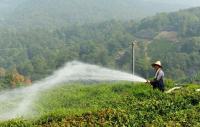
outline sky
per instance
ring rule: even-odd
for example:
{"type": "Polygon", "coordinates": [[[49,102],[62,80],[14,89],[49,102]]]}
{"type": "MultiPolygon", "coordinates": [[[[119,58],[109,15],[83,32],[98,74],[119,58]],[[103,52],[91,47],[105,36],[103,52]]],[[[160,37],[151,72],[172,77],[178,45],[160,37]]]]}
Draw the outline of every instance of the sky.
{"type": "Polygon", "coordinates": [[[144,0],[142,1],[153,2],[166,3],[174,4],[172,3],[176,4],[180,4],[181,6],[181,4],[191,6],[200,6],[200,0],[144,0]]]}

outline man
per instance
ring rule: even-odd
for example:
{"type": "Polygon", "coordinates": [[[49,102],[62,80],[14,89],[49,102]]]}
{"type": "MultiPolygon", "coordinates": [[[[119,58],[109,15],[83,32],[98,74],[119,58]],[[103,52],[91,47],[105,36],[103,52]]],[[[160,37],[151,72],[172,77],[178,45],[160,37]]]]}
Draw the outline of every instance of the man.
{"type": "Polygon", "coordinates": [[[155,76],[153,80],[151,81],[147,80],[147,83],[150,83],[153,87],[153,89],[158,89],[163,92],[164,92],[164,83],[163,79],[164,77],[164,73],[162,69],[162,66],[160,61],[156,61],[156,62],[152,64],[152,66],[155,70],[156,74],[155,72],[155,76]]]}

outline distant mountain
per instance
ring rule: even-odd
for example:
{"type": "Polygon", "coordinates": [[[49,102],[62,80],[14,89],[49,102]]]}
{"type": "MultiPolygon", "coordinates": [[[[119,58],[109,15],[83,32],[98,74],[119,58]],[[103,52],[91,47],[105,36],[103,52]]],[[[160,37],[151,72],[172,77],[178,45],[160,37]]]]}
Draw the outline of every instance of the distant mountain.
{"type": "Polygon", "coordinates": [[[180,4],[178,3],[174,4],[168,2],[164,4],[160,2],[152,0],[97,0],[0,0],[0,16],[4,15],[6,17],[2,17],[2,19],[7,18],[3,22],[5,26],[5,24],[17,26],[39,26],[37,27],[45,26],[50,27],[57,26],[61,26],[74,23],[80,23],[78,24],[89,23],[93,23],[105,21],[114,19],[117,20],[138,20],[147,16],[153,15],[159,12],[165,12],[174,11],[183,8],[189,7],[189,5],[180,4]]]}
{"type": "Polygon", "coordinates": [[[25,1],[26,0],[17,0],[19,1],[15,0],[0,0],[0,18],[4,18],[8,16],[10,14],[15,12],[13,12],[18,6],[19,5],[25,1]]]}
{"type": "MultiPolygon", "coordinates": [[[[37,5],[38,9],[29,7],[30,3],[26,1],[18,7],[27,4],[26,12],[23,11],[24,17],[19,12],[25,8],[19,9],[15,11],[16,15],[21,15],[21,20],[18,16],[10,18],[17,19],[15,23],[23,27],[31,25],[31,29],[0,28],[0,67],[4,68],[7,70],[16,69],[19,73],[31,78],[33,80],[37,80],[49,74],[62,65],[67,61],[78,60],[89,63],[97,64],[112,68],[116,68],[127,71],[131,71],[131,54],[130,41],[137,40],[142,43],[138,43],[135,49],[136,54],[135,55],[135,71],[140,75],[147,78],[152,74],[151,62],[158,60],[162,61],[167,79],[168,78],[175,79],[188,80],[195,81],[196,78],[199,83],[200,71],[199,71],[200,61],[200,7],[168,13],[161,13],[154,16],[145,18],[138,22],[127,21],[125,22],[113,20],[99,23],[90,23],[82,25],[78,25],[52,29],[50,28],[54,23],[61,26],[65,23],[69,23],[65,14],[61,14],[57,12],[59,9],[64,10],[61,7],[55,11],[52,5],[56,3],[49,2],[49,6],[41,7],[46,3],[44,1],[37,5]],[[46,25],[49,29],[36,29],[34,26],[41,26],[45,26],[46,25]],[[50,8],[51,11],[43,11],[50,8]],[[32,9],[35,11],[27,11],[32,9]],[[29,13],[31,12],[39,12],[37,13],[29,13]],[[59,14],[61,15],[52,15],[54,14],[59,14]],[[63,21],[59,23],[56,21],[63,21]],[[64,17],[62,18],[56,18],[57,17],[64,17]],[[53,18],[50,16],[56,16],[53,18]]],[[[59,5],[68,6],[63,4],[61,0],[59,5]]],[[[86,21],[83,15],[81,20],[86,21]]]]}

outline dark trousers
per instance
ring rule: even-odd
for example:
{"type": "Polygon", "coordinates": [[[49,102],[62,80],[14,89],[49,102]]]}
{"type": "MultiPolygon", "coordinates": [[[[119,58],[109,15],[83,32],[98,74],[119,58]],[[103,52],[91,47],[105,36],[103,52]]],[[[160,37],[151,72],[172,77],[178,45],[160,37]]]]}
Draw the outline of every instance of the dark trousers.
{"type": "Polygon", "coordinates": [[[153,89],[158,89],[163,92],[164,92],[164,83],[162,79],[158,81],[156,80],[154,80],[150,82],[153,87],[153,89]]]}

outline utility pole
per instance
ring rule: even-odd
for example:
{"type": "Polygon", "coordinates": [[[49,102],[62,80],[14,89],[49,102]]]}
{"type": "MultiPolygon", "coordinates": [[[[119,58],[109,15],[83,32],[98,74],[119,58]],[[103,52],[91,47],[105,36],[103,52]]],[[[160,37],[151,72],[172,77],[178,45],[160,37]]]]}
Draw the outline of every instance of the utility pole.
{"type": "Polygon", "coordinates": [[[135,47],[136,41],[133,41],[132,44],[132,73],[134,76],[135,70],[135,47]]]}

